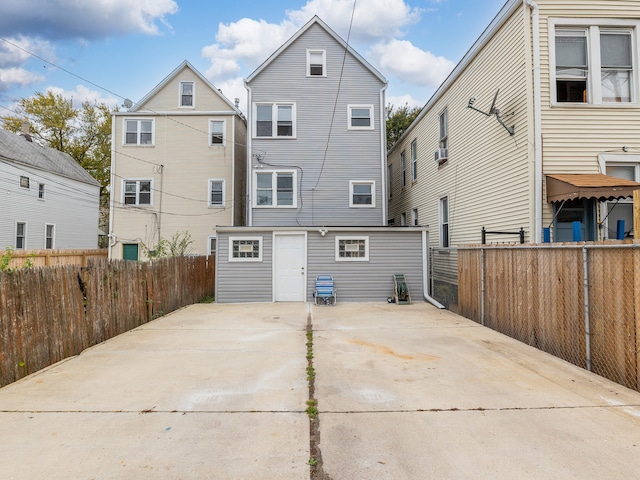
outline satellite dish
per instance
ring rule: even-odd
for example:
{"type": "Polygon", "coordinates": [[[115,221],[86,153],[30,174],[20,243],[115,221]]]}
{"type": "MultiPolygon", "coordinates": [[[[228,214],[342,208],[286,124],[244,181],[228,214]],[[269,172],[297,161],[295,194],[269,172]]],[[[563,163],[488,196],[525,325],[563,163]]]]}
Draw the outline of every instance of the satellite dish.
{"type": "Polygon", "coordinates": [[[123,102],[123,106],[128,109],[132,107],[133,106],[133,102],[130,99],[126,98],[125,98],[123,102]]]}
{"type": "Polygon", "coordinates": [[[488,113],[473,106],[477,98],[471,97],[466,107],[481,113],[487,117],[494,116],[499,124],[503,126],[512,137],[515,132],[515,125],[510,127],[505,124],[502,118],[501,112],[496,106],[496,104],[499,92],[499,88],[495,93],[488,113]]]}
{"type": "Polygon", "coordinates": [[[495,107],[497,99],[499,92],[499,88],[494,95],[493,100],[491,106],[489,110],[489,115],[496,113],[496,109],[495,107]]]}

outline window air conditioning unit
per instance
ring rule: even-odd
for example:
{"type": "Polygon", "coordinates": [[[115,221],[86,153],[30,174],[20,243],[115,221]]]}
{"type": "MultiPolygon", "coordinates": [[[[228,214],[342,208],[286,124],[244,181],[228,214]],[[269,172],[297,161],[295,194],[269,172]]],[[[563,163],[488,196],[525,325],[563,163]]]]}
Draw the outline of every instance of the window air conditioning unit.
{"type": "Polygon", "coordinates": [[[448,149],[446,148],[440,148],[435,151],[434,157],[435,161],[435,162],[439,164],[447,160],[448,158],[448,149]]]}

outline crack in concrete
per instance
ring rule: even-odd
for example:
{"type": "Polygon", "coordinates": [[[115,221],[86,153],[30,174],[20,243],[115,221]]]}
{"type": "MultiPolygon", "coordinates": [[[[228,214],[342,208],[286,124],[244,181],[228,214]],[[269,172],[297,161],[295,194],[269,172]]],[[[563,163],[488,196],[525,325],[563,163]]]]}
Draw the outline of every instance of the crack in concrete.
{"type": "Polygon", "coordinates": [[[370,410],[348,411],[349,410],[340,411],[336,410],[332,411],[323,411],[324,415],[335,414],[362,414],[407,413],[425,413],[458,412],[479,412],[526,411],[557,410],[588,409],[598,409],[602,408],[609,409],[640,408],[640,405],[631,404],[625,405],[585,405],[563,406],[516,407],[502,407],[498,408],[488,407],[462,408],[455,408],[409,409],[385,410],[370,410]]]}

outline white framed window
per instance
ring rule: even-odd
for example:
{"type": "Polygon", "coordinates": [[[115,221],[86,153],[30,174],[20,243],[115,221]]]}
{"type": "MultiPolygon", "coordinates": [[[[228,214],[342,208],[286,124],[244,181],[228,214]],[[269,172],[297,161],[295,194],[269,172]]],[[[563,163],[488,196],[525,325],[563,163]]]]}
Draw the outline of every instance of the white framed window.
{"type": "Polygon", "coordinates": [[[419,209],[415,208],[413,209],[412,210],[412,224],[413,226],[417,226],[419,225],[418,214],[418,210],[419,209]]]}
{"type": "Polygon", "coordinates": [[[26,249],[27,229],[27,222],[16,222],[15,241],[15,249],[26,249]]]}
{"type": "Polygon", "coordinates": [[[154,145],[154,119],[124,119],[123,144],[126,145],[154,145]]]}
{"type": "Polygon", "coordinates": [[[406,155],[404,149],[401,153],[401,184],[402,188],[406,188],[406,155]]]}
{"type": "Polygon", "coordinates": [[[226,144],[225,131],[226,133],[226,124],[225,120],[211,119],[209,122],[209,146],[225,146],[226,144]]]}
{"type": "Polygon", "coordinates": [[[637,102],[638,74],[636,60],[638,49],[637,31],[640,21],[615,19],[590,20],[595,24],[586,25],[584,19],[551,19],[549,32],[552,94],[552,102],[559,105],[576,104],[610,105],[615,104],[631,104],[637,102]]]}
{"type": "Polygon", "coordinates": [[[417,139],[414,139],[411,144],[410,148],[411,154],[411,164],[412,178],[412,182],[416,182],[417,180],[417,139]]]}
{"type": "Polygon", "coordinates": [[[349,188],[350,192],[349,203],[350,207],[360,208],[364,207],[366,208],[375,207],[375,181],[364,180],[362,181],[349,181],[349,188]]]}
{"type": "Polygon", "coordinates": [[[373,105],[348,105],[348,130],[373,130],[374,128],[373,105]]]}
{"type": "Polygon", "coordinates": [[[448,111],[446,107],[439,115],[439,148],[448,148],[448,111]]]}
{"type": "Polygon", "coordinates": [[[229,238],[229,262],[250,262],[252,261],[257,262],[262,261],[262,237],[257,237],[233,236],[229,238]]]}
{"type": "Polygon", "coordinates": [[[38,199],[40,200],[44,200],[45,196],[45,184],[41,183],[39,183],[38,186],[38,199]]]}
{"type": "Polygon", "coordinates": [[[208,189],[209,193],[208,200],[209,207],[225,207],[225,181],[220,179],[210,179],[208,183],[209,187],[208,189]]]}
{"type": "Polygon", "coordinates": [[[148,206],[152,205],[153,181],[148,179],[140,180],[123,180],[123,195],[122,202],[124,205],[139,206],[148,206]]]}
{"type": "Polygon", "coordinates": [[[449,217],[449,200],[447,196],[440,198],[440,206],[439,210],[440,226],[440,248],[450,248],[450,240],[449,217]]]}
{"type": "MultiPolygon", "coordinates": [[[[619,220],[624,220],[624,238],[632,237],[634,232],[634,223],[633,202],[633,198],[628,198],[611,201],[602,202],[601,212],[602,223],[605,228],[603,235],[603,239],[613,239],[617,238],[619,220]]],[[[640,155],[630,155],[606,154],[601,156],[601,164],[605,170],[606,174],[610,176],[638,182],[640,179],[640,155]]]]}
{"type": "Polygon", "coordinates": [[[335,243],[335,261],[369,261],[369,236],[336,236],[335,243]]]}
{"type": "Polygon", "coordinates": [[[215,236],[209,236],[208,238],[207,247],[207,251],[208,255],[216,255],[217,245],[217,237],[215,236]]]}
{"type": "Polygon", "coordinates": [[[20,176],[20,187],[23,188],[29,189],[30,187],[30,180],[28,176],[20,176]]]}
{"type": "Polygon", "coordinates": [[[297,172],[293,170],[285,171],[254,171],[254,207],[266,207],[297,208],[297,172]]]}
{"type": "Polygon", "coordinates": [[[45,242],[44,240],[45,249],[54,249],[55,247],[55,225],[53,224],[45,224],[45,242]]]}
{"type": "Polygon", "coordinates": [[[307,76],[317,76],[326,77],[326,50],[319,50],[307,49],[307,76]]]}
{"type": "Polygon", "coordinates": [[[253,137],[276,138],[295,138],[296,134],[296,107],[295,103],[258,103],[253,106],[254,112],[254,121],[253,123],[254,131],[253,137]]]}
{"type": "Polygon", "coordinates": [[[402,212],[401,215],[401,226],[407,226],[407,217],[406,212],[402,212]]]}
{"type": "Polygon", "coordinates": [[[393,195],[392,194],[393,181],[392,174],[392,165],[388,165],[387,168],[387,188],[388,198],[391,199],[393,195]]]}
{"type": "Polygon", "coordinates": [[[180,107],[195,107],[195,83],[192,81],[180,81],[179,104],[180,107]]]}

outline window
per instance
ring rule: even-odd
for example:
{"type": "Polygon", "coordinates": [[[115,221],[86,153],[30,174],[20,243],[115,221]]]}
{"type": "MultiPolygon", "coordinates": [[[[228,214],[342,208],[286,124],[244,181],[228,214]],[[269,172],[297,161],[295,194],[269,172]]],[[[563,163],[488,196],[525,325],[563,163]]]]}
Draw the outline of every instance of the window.
{"type": "Polygon", "coordinates": [[[180,107],[194,107],[194,82],[190,81],[180,82],[180,107]]]}
{"type": "Polygon", "coordinates": [[[373,117],[373,105],[348,105],[348,129],[353,130],[374,130],[373,117]]]}
{"type": "Polygon", "coordinates": [[[225,184],[224,180],[211,179],[209,182],[209,207],[224,207],[225,203],[225,184]]]}
{"type": "Polygon", "coordinates": [[[325,50],[307,50],[307,76],[326,76],[326,54],[325,50]]]}
{"type": "Polygon", "coordinates": [[[387,188],[388,198],[391,199],[393,195],[392,194],[392,188],[393,184],[392,179],[392,165],[388,165],[387,168],[387,188]]]}
{"type": "Polygon", "coordinates": [[[209,236],[211,237],[208,237],[208,255],[215,255],[216,253],[216,249],[217,237],[213,236],[209,236]]]}
{"type": "MultiPolygon", "coordinates": [[[[633,237],[634,222],[633,205],[633,199],[629,198],[612,201],[607,201],[605,205],[606,212],[602,215],[607,228],[605,236],[605,239],[615,239],[617,235],[618,220],[624,221],[624,228],[625,238],[629,237],[633,237]]],[[[606,162],[606,174],[611,176],[628,180],[637,181],[640,179],[640,163],[634,162],[606,162]]]]}
{"type": "Polygon", "coordinates": [[[362,237],[354,237],[336,236],[336,261],[369,261],[369,237],[364,236],[362,237]]]}
{"type": "Polygon", "coordinates": [[[417,180],[417,140],[414,140],[411,144],[411,154],[412,176],[412,182],[418,181],[417,180]]]}
{"type": "Polygon", "coordinates": [[[402,188],[406,188],[406,174],[405,151],[401,151],[401,182],[402,188]]]}
{"type": "Polygon", "coordinates": [[[375,207],[375,181],[349,181],[350,193],[350,207],[375,207]]]}
{"type": "Polygon", "coordinates": [[[416,208],[415,207],[412,211],[412,223],[414,226],[418,226],[419,225],[418,216],[418,209],[416,208]]]}
{"type": "Polygon", "coordinates": [[[30,188],[30,181],[29,177],[25,176],[20,176],[20,187],[28,189],[30,188]]]}
{"type": "Polygon", "coordinates": [[[254,128],[256,137],[263,137],[292,138],[296,136],[295,119],[295,104],[255,104],[255,123],[254,128]]]}
{"type": "Polygon", "coordinates": [[[255,207],[296,207],[296,171],[279,171],[277,172],[258,172],[254,173],[255,196],[255,207]]]}
{"type": "Polygon", "coordinates": [[[405,212],[402,212],[401,215],[401,226],[407,226],[407,216],[405,212]]]}
{"type": "Polygon", "coordinates": [[[39,183],[38,188],[38,197],[40,200],[44,200],[45,196],[45,184],[41,183],[39,183]]]}
{"type": "Polygon", "coordinates": [[[125,136],[124,143],[127,145],[153,145],[153,137],[154,121],[151,119],[125,119],[125,136]]]}
{"type": "Polygon", "coordinates": [[[262,261],[262,237],[229,237],[229,261],[262,261]]]}
{"type": "Polygon", "coordinates": [[[16,234],[15,249],[26,249],[26,232],[27,226],[26,222],[16,222],[16,234]]]}
{"type": "Polygon", "coordinates": [[[440,113],[439,119],[439,148],[448,148],[448,112],[446,108],[440,113]]]}
{"type": "Polygon", "coordinates": [[[45,224],[45,249],[51,249],[55,248],[55,225],[51,224],[45,224]]]}
{"type": "Polygon", "coordinates": [[[225,120],[210,120],[209,125],[209,130],[210,146],[225,145],[225,120]]]}
{"type": "Polygon", "coordinates": [[[126,205],[152,205],[152,180],[123,180],[123,203],[126,205]]]}
{"type": "Polygon", "coordinates": [[[449,214],[448,197],[444,197],[440,199],[440,246],[443,248],[449,248],[450,244],[449,219],[449,214]]]}
{"type": "Polygon", "coordinates": [[[613,21],[603,21],[603,24],[590,26],[580,25],[580,20],[569,21],[562,19],[563,25],[557,25],[550,31],[553,38],[551,44],[554,48],[552,58],[555,62],[555,69],[551,69],[555,84],[554,101],[558,103],[583,103],[595,104],[630,103],[635,101],[632,92],[636,89],[637,74],[634,70],[634,27],[617,27],[613,21]]]}

